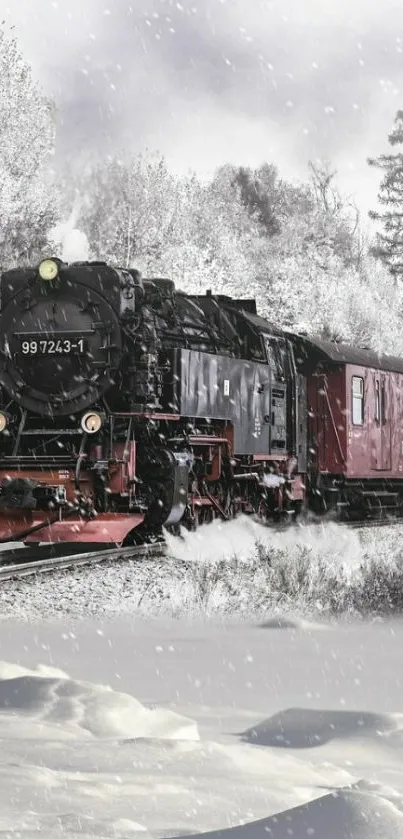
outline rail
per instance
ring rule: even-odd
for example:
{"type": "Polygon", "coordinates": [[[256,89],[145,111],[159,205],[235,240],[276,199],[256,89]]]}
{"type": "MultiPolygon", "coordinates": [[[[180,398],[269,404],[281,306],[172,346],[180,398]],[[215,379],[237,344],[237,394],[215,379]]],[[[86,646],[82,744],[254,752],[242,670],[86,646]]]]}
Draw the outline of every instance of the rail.
{"type": "MultiPolygon", "coordinates": [[[[54,557],[28,561],[18,561],[13,564],[3,558],[0,552],[0,581],[21,578],[38,574],[87,565],[94,565],[109,560],[139,559],[164,554],[164,543],[156,543],[148,545],[109,549],[98,551],[92,551],[64,556],[54,557]]],[[[15,556],[21,549],[22,558],[24,555],[24,547],[15,552],[15,556]]]]}

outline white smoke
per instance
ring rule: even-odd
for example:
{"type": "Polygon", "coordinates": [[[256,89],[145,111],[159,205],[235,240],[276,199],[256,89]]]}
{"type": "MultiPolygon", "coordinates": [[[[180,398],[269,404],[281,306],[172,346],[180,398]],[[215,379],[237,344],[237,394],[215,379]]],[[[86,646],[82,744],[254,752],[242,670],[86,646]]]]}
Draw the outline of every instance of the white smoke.
{"type": "Polygon", "coordinates": [[[76,261],[87,261],[90,257],[90,245],[86,234],[76,226],[79,218],[80,210],[80,203],[76,201],[71,212],[70,216],[66,222],[58,222],[48,233],[48,243],[54,255],[59,257],[65,262],[70,263],[76,261]]]}

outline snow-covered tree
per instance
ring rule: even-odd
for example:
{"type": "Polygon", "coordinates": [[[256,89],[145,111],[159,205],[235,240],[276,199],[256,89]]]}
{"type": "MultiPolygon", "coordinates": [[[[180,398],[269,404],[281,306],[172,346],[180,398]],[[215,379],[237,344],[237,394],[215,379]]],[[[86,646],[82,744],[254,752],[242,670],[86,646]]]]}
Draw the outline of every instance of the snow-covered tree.
{"type": "Polygon", "coordinates": [[[168,171],[163,158],[140,155],[126,160],[114,159],[101,164],[80,179],[81,212],[80,223],[90,243],[93,256],[124,267],[143,266],[147,268],[151,262],[158,263],[165,251],[167,240],[176,236],[177,219],[180,215],[180,199],[177,180],[168,171]]]}
{"type": "Polygon", "coordinates": [[[368,160],[369,165],[381,169],[384,174],[380,186],[378,201],[385,208],[385,212],[370,211],[370,218],[381,223],[383,230],[376,235],[376,245],[373,249],[373,253],[383,261],[397,281],[403,279],[403,111],[399,110],[396,115],[393,128],[388,137],[389,145],[401,147],[395,154],[383,154],[376,158],[368,160]]]}
{"type": "Polygon", "coordinates": [[[46,240],[46,231],[53,220],[51,179],[47,167],[54,148],[55,124],[53,105],[44,95],[34,79],[30,68],[23,58],[14,39],[0,27],[0,267],[4,268],[38,258],[46,240]]]}
{"type": "Polygon", "coordinates": [[[327,254],[312,241],[307,241],[290,229],[285,231],[281,247],[272,250],[269,260],[267,252],[262,254],[263,259],[254,289],[261,311],[270,321],[294,331],[301,330],[318,334],[328,339],[346,341],[353,344],[395,354],[403,353],[403,341],[401,324],[399,294],[388,271],[371,256],[364,257],[359,268],[343,265],[342,260],[329,249],[327,254]],[[265,287],[270,290],[266,295],[262,291],[265,287]]]}
{"type": "Polygon", "coordinates": [[[269,192],[268,206],[275,208],[280,230],[269,233],[260,207],[245,201],[245,191],[234,176],[234,166],[220,166],[211,182],[203,183],[194,175],[183,177],[173,176],[162,158],[144,155],[132,159],[108,161],[71,185],[70,210],[73,195],[82,197],[80,215],[74,214],[74,223],[88,238],[92,258],[104,259],[113,264],[139,268],[148,276],[170,276],[183,291],[226,293],[236,297],[255,297],[260,313],[279,326],[297,329],[302,326],[309,331],[390,352],[403,351],[399,313],[401,309],[399,295],[388,272],[378,261],[359,250],[355,217],[347,201],[340,196],[334,184],[332,171],[317,167],[313,170],[311,182],[296,185],[280,180],[270,166],[255,171],[256,189],[262,197],[263,183],[269,192]]]}
{"type": "Polygon", "coordinates": [[[91,244],[91,256],[124,266],[137,267],[149,275],[169,275],[184,289],[203,289],[210,287],[218,291],[231,290],[234,278],[252,276],[253,262],[249,254],[253,237],[254,224],[240,198],[240,190],[232,182],[229,173],[222,172],[212,183],[202,184],[194,174],[180,179],[169,172],[163,158],[141,155],[131,159],[110,161],[98,166],[76,185],[82,200],[79,224],[91,244]]]}

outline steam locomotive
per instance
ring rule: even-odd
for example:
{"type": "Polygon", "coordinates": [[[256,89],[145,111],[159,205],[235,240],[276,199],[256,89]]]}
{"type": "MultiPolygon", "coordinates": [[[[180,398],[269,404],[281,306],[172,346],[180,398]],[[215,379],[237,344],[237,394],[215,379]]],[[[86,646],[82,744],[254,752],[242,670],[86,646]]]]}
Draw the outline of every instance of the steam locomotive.
{"type": "Polygon", "coordinates": [[[255,301],[214,294],[194,295],[177,290],[171,279],[145,279],[134,269],[116,269],[102,262],[70,263],[51,257],[34,267],[3,272],[0,283],[0,532],[1,541],[137,544],[166,528],[176,533],[182,526],[192,528],[218,517],[225,521],[241,513],[255,514],[265,521],[295,520],[305,510],[350,519],[402,514],[403,502],[403,360],[280,330],[257,314],[255,301]]]}

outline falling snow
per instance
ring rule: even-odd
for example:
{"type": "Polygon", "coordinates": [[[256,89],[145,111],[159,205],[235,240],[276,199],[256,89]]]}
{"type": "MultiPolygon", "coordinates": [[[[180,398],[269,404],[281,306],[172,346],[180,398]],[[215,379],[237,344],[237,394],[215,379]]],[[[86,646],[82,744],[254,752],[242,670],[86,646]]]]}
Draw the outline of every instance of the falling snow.
{"type": "MultiPolygon", "coordinates": [[[[298,528],[280,536],[245,519],[176,540],[168,536],[168,558],[120,562],[32,579],[11,581],[0,588],[2,631],[0,672],[1,802],[0,831],[5,837],[71,839],[208,835],[242,839],[291,837],[393,839],[403,834],[403,774],[401,770],[401,622],[403,578],[400,525],[378,533],[329,528],[298,528]]],[[[49,15],[42,0],[32,5],[17,0],[3,13],[17,38],[17,52],[4,40],[0,42],[0,84],[2,267],[39,260],[48,250],[65,261],[100,259],[174,278],[181,289],[251,295],[272,321],[403,354],[401,289],[370,252],[374,230],[366,221],[367,209],[375,206],[379,182],[372,178],[366,158],[384,149],[400,96],[403,11],[393,4],[306,4],[231,2],[210,0],[191,8],[179,2],[102,5],[52,2],[49,15]],[[328,171],[338,171],[321,203],[307,167],[311,159],[325,184],[328,171]],[[250,195],[236,188],[242,165],[250,195]]]]}

